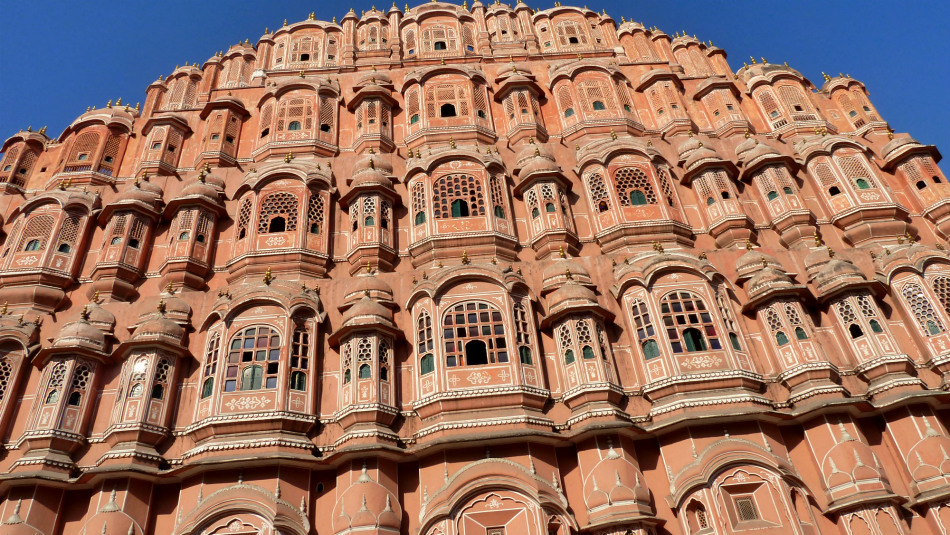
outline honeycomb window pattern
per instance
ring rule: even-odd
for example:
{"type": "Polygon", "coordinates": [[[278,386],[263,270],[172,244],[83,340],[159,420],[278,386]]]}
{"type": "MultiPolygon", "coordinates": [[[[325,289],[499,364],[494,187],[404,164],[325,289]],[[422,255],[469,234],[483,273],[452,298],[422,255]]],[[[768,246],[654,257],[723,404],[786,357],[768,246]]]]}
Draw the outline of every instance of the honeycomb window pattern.
{"type": "Polygon", "coordinates": [[[944,328],[929,299],[924,293],[923,289],[918,283],[908,283],[903,286],[901,293],[904,299],[911,311],[921,331],[925,336],[929,336],[939,334],[943,332],[944,328]]]}
{"type": "Polygon", "coordinates": [[[261,207],[259,218],[258,233],[264,234],[275,232],[295,231],[297,227],[298,204],[297,197],[292,194],[284,192],[278,192],[271,194],[264,198],[261,207]],[[283,226],[274,220],[280,217],[283,221],[283,226]]]}
{"type": "Polygon", "coordinates": [[[232,338],[229,349],[225,371],[224,392],[233,392],[239,389],[242,391],[277,388],[281,344],[278,331],[266,326],[244,328],[232,338]]]}
{"type": "Polygon", "coordinates": [[[657,200],[655,192],[651,183],[647,175],[642,169],[634,167],[625,167],[616,171],[615,175],[616,187],[621,206],[628,206],[640,204],[656,204],[657,200]]]}
{"type": "Polygon", "coordinates": [[[434,194],[435,198],[433,204],[434,216],[438,219],[454,217],[459,217],[458,212],[454,207],[459,206],[455,201],[462,201],[467,210],[469,216],[485,215],[484,195],[481,181],[472,176],[466,175],[447,175],[437,180],[434,187],[434,194]]]}

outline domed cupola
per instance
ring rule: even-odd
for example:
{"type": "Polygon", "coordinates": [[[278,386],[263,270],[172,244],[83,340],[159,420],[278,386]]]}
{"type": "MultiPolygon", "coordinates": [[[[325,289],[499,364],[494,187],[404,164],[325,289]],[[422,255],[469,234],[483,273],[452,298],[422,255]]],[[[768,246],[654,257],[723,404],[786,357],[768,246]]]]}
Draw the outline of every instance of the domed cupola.
{"type": "Polygon", "coordinates": [[[700,210],[705,218],[709,234],[716,239],[716,244],[720,247],[728,247],[751,239],[754,227],[752,220],[745,212],[738,198],[738,192],[733,181],[738,175],[738,170],[732,162],[724,159],[718,152],[692,137],[681,145],[679,151],[679,162],[687,170],[682,179],[683,184],[690,184],[700,200],[700,210]]]}
{"type": "Polygon", "coordinates": [[[345,290],[344,301],[338,308],[343,314],[339,328],[328,336],[329,345],[339,348],[341,358],[341,372],[342,382],[339,394],[339,423],[348,431],[351,427],[371,425],[382,429],[391,424],[396,415],[394,395],[394,349],[396,341],[404,338],[404,333],[395,325],[393,310],[396,306],[393,297],[392,289],[367,267],[367,273],[355,278],[354,284],[345,290]]]}
{"type": "Polygon", "coordinates": [[[852,435],[843,423],[839,422],[836,443],[825,456],[821,466],[821,471],[827,486],[832,505],[859,499],[866,500],[876,495],[883,497],[891,492],[887,478],[877,457],[866,443],[852,435]]]}
{"type": "Polygon", "coordinates": [[[362,299],[367,296],[375,302],[394,310],[397,306],[393,298],[393,290],[383,279],[375,274],[371,268],[367,268],[365,272],[353,278],[344,290],[343,301],[339,308],[343,312],[358,302],[362,299]]]}
{"type": "Polygon", "coordinates": [[[607,450],[596,465],[587,474],[584,481],[584,491],[585,501],[590,517],[590,524],[598,525],[622,519],[628,523],[635,519],[653,519],[654,513],[651,503],[651,494],[642,473],[634,463],[619,454],[611,440],[607,438],[607,450]]]}
{"type": "Polygon", "coordinates": [[[395,494],[370,476],[364,463],[358,478],[341,493],[333,509],[331,522],[334,534],[367,533],[376,535],[401,533],[402,510],[395,494]]]}
{"type": "Polygon", "coordinates": [[[137,293],[135,286],[143,277],[150,250],[153,244],[153,235],[157,221],[161,218],[162,188],[146,180],[136,180],[133,185],[120,192],[116,198],[105,206],[99,216],[100,225],[105,226],[104,241],[97,263],[91,275],[93,282],[91,291],[99,292],[105,297],[126,301],[134,297],[137,293]]]}
{"type": "Polygon", "coordinates": [[[571,191],[572,182],[565,177],[549,148],[544,144],[535,143],[534,139],[529,139],[518,152],[514,172],[519,179],[513,191],[515,195],[523,199],[529,216],[527,223],[531,244],[538,258],[547,258],[559,251],[566,251],[571,254],[577,254],[579,242],[576,233],[567,195],[571,191]]]}
{"type": "Polygon", "coordinates": [[[501,104],[505,112],[504,118],[507,134],[511,144],[515,145],[529,138],[537,139],[541,142],[547,141],[549,136],[541,112],[540,101],[545,98],[545,93],[538,83],[535,75],[527,67],[512,62],[501,66],[495,78],[496,91],[494,95],[495,101],[501,104]]]}
{"type": "MultiPolygon", "coordinates": [[[[100,324],[106,315],[111,316],[111,314],[94,303],[84,307],[80,314],[80,318],[65,325],[58,333],[52,344],[52,348],[74,348],[102,354],[106,352],[107,346],[107,335],[111,335],[111,329],[107,331],[90,321],[94,315],[98,317],[100,324]]],[[[116,319],[112,315],[112,324],[113,326],[116,319]]]]}
{"type": "Polygon", "coordinates": [[[204,285],[204,278],[210,271],[214,243],[217,237],[217,224],[222,217],[226,217],[224,180],[213,174],[208,174],[207,168],[201,170],[196,179],[184,187],[179,195],[169,201],[164,211],[164,219],[170,222],[168,235],[169,249],[159,269],[165,283],[182,285],[194,289],[201,289],[204,285]]]}
{"type": "Polygon", "coordinates": [[[588,287],[593,287],[594,285],[589,273],[578,261],[568,256],[565,252],[561,251],[556,259],[547,263],[542,272],[542,295],[552,292],[570,281],[588,287]]]}
{"type": "Polygon", "coordinates": [[[4,155],[0,160],[0,193],[20,193],[26,188],[33,171],[44,152],[50,140],[46,133],[46,128],[44,127],[35,133],[31,128],[25,131],[18,132],[9,138],[0,145],[0,152],[4,155]]]}
{"type": "Polygon", "coordinates": [[[366,266],[375,266],[384,271],[391,271],[397,255],[394,244],[395,230],[395,221],[394,210],[401,200],[393,188],[392,165],[376,155],[374,149],[370,148],[368,154],[358,160],[350,184],[350,189],[340,199],[341,206],[349,213],[348,225],[349,235],[347,256],[350,266],[350,273],[354,274],[366,266]]]}
{"type": "MultiPolygon", "coordinates": [[[[393,137],[393,113],[400,106],[393,96],[395,90],[393,82],[389,74],[381,71],[376,71],[375,66],[372,71],[362,74],[353,88],[354,95],[347,104],[348,109],[356,115],[356,129],[354,136],[353,149],[359,154],[373,148],[384,153],[392,153],[395,149],[393,137]]],[[[379,28],[374,29],[372,23],[369,32],[380,32],[379,28]]],[[[368,35],[365,39],[372,39],[368,35]]]]}

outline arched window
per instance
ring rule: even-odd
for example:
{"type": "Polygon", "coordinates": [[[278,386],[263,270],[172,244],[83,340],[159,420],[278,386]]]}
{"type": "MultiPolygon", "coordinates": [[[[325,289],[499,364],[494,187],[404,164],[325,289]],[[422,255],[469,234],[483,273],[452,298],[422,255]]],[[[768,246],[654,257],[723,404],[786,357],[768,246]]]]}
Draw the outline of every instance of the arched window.
{"type": "Polygon", "coordinates": [[[202,385],[202,389],[201,398],[203,399],[210,396],[213,392],[214,376],[216,372],[218,355],[220,344],[220,333],[213,333],[209,339],[207,345],[203,371],[204,381],[202,385]]]}
{"type": "Polygon", "coordinates": [[[433,186],[434,192],[433,207],[434,215],[436,219],[485,215],[485,197],[481,180],[469,175],[447,175],[436,180],[433,186]]]}
{"type": "Polygon", "coordinates": [[[440,117],[446,118],[447,117],[454,117],[457,115],[455,105],[450,103],[440,105],[440,117]]]}
{"type": "Polygon", "coordinates": [[[40,243],[42,243],[38,240],[34,239],[34,240],[29,241],[24,249],[24,251],[36,251],[40,249],[40,243]]]}
{"type": "Polygon", "coordinates": [[[288,126],[287,130],[292,131],[296,131],[301,129],[301,125],[300,121],[291,121],[288,125],[288,126]]]}
{"type": "Polygon", "coordinates": [[[575,356],[573,350],[569,349],[567,351],[566,349],[564,356],[565,364],[570,364],[575,362],[575,356]]]}
{"type": "Polygon", "coordinates": [[[452,201],[451,208],[451,215],[453,218],[460,217],[469,217],[469,207],[467,202],[461,199],[457,199],[452,201]]]}
{"type": "Polygon", "coordinates": [[[422,356],[420,360],[420,375],[425,375],[434,372],[434,356],[431,354],[427,354],[422,356]]]}
{"type": "Polygon", "coordinates": [[[795,332],[797,340],[807,340],[808,336],[806,332],[801,326],[795,328],[795,332]]]}
{"type": "Polygon", "coordinates": [[[276,192],[265,196],[261,206],[258,232],[262,234],[278,232],[293,231],[297,230],[298,204],[298,199],[295,195],[285,192],[276,192]]]}
{"type": "Polygon", "coordinates": [[[450,367],[466,365],[505,363],[509,361],[503,321],[501,312],[484,302],[469,302],[455,305],[443,318],[443,335],[446,351],[446,365],[450,367]]]}
{"type": "Polygon", "coordinates": [[[688,292],[673,292],[666,295],[660,303],[665,327],[674,353],[701,351],[709,349],[716,350],[722,349],[714,322],[710,313],[703,301],[697,296],[688,292]]]}
{"type": "Polygon", "coordinates": [[[607,189],[602,176],[596,172],[587,177],[587,184],[588,190],[591,200],[597,208],[598,212],[606,212],[609,208],[609,199],[607,189]]]}
{"type": "Polygon", "coordinates": [[[364,363],[364,364],[360,365],[358,372],[358,377],[361,379],[367,379],[372,377],[372,370],[369,365],[364,363]]]}
{"type": "Polygon", "coordinates": [[[279,334],[276,330],[266,326],[246,328],[234,335],[231,341],[227,358],[226,375],[224,387],[224,392],[232,392],[238,389],[238,377],[240,377],[240,390],[255,390],[263,387],[269,389],[277,387],[277,379],[279,372],[279,363],[281,343],[279,334]],[[248,370],[254,368],[253,372],[248,370]]]}
{"type": "Polygon", "coordinates": [[[783,331],[778,331],[775,335],[776,341],[777,346],[783,346],[789,342],[787,335],[783,331]]]}
{"type": "Polygon", "coordinates": [[[312,130],[314,121],[314,103],[312,99],[308,98],[290,98],[279,103],[277,117],[277,132],[289,131],[312,130]]]}
{"type": "Polygon", "coordinates": [[[655,358],[660,357],[660,352],[658,344],[655,340],[650,339],[645,341],[641,344],[641,348],[643,352],[645,360],[650,360],[655,358]]]}
{"type": "Polygon", "coordinates": [[[306,390],[306,374],[309,367],[310,341],[310,334],[305,325],[298,325],[294,329],[290,355],[290,366],[293,371],[290,380],[291,382],[290,386],[292,390],[297,390],[302,391],[306,390]]]}
{"type": "Polygon", "coordinates": [[[852,338],[858,338],[864,335],[862,328],[856,324],[850,324],[849,327],[849,332],[852,338]]]}
{"type": "Polygon", "coordinates": [[[261,389],[263,374],[263,370],[261,366],[257,365],[252,365],[245,368],[242,373],[240,390],[244,391],[249,390],[256,390],[261,389]]]}
{"type": "Polygon", "coordinates": [[[592,103],[593,110],[599,111],[602,110],[606,110],[606,106],[605,105],[602,101],[596,100],[592,103]]]}
{"type": "Polygon", "coordinates": [[[515,340],[518,348],[520,363],[530,365],[533,363],[530,346],[531,344],[531,336],[529,330],[528,317],[526,307],[521,303],[515,303],[512,310],[515,329],[515,340]]]}
{"type": "Polygon", "coordinates": [[[917,323],[923,334],[927,336],[937,335],[945,330],[929,299],[924,292],[924,289],[917,283],[904,284],[901,293],[908,307],[914,316],[917,323]]]}

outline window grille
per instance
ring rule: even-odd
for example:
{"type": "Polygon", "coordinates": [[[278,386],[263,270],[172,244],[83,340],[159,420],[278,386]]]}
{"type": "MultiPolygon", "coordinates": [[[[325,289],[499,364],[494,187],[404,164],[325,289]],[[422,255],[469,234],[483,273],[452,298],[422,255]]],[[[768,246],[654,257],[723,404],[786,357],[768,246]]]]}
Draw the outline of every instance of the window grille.
{"type": "Polygon", "coordinates": [[[915,318],[922,333],[926,336],[939,334],[945,330],[942,323],[921,286],[916,283],[908,283],[903,286],[901,293],[915,318]]]}
{"type": "MultiPolygon", "coordinates": [[[[270,222],[277,217],[284,217],[284,227],[282,231],[295,231],[297,227],[297,215],[298,209],[296,196],[292,194],[284,192],[278,192],[267,195],[262,203],[259,218],[259,222],[258,233],[263,234],[271,232],[270,222]]],[[[274,230],[279,232],[282,230],[274,230]]]]}
{"type": "Polygon", "coordinates": [[[434,196],[433,203],[434,217],[438,219],[453,217],[452,206],[454,201],[460,200],[466,203],[470,216],[485,215],[484,196],[481,181],[472,176],[462,175],[447,175],[438,179],[434,185],[434,196]]]}
{"type": "Polygon", "coordinates": [[[657,199],[653,187],[646,173],[642,169],[634,167],[628,167],[617,170],[615,174],[616,187],[621,206],[628,206],[636,204],[657,204],[657,199]],[[634,193],[639,191],[640,195],[634,193]]]}
{"type": "Polygon", "coordinates": [[[508,356],[502,313],[486,303],[467,302],[456,306],[443,318],[443,337],[445,341],[446,363],[447,367],[500,363],[508,363],[508,356]]]}

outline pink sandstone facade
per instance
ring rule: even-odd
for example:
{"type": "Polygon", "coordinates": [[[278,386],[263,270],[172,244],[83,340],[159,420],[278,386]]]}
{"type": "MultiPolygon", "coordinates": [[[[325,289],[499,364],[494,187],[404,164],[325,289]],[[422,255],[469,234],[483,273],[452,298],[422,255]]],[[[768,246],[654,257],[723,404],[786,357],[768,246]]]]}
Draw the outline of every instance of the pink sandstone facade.
{"type": "Polygon", "coordinates": [[[470,7],[438,2],[290,24],[152,82],[142,107],[117,102],[83,113],[57,138],[27,129],[4,141],[0,173],[0,534],[210,535],[407,534],[415,535],[946,534],[950,531],[950,255],[950,192],[935,149],[889,129],[857,79],[827,76],[819,88],[789,66],[754,60],[734,73],[713,45],[575,7],[487,6],[477,1],[470,7]]]}

